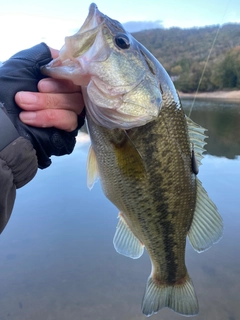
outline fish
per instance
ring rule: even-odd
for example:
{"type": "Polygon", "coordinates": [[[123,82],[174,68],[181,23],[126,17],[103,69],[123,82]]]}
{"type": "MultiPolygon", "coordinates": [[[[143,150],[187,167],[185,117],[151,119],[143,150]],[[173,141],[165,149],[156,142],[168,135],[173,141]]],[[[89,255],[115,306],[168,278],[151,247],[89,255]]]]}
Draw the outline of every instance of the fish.
{"type": "Polygon", "coordinates": [[[53,78],[72,80],[75,84],[81,86],[86,109],[86,119],[91,141],[87,163],[87,185],[91,189],[99,177],[105,195],[119,210],[118,221],[113,241],[116,252],[133,259],[139,259],[146,249],[151,261],[152,269],[147,282],[142,302],[142,313],[148,317],[165,307],[185,316],[193,316],[199,312],[198,302],[193,284],[185,263],[186,238],[197,252],[203,252],[221,239],[223,232],[223,222],[215,204],[209,197],[197,175],[203,156],[206,135],[205,130],[185,115],[178,94],[170,77],[159,61],[117,21],[100,12],[96,4],[91,3],[87,18],[78,32],[66,38],[58,57],[42,68],[42,73],[53,78]]]}

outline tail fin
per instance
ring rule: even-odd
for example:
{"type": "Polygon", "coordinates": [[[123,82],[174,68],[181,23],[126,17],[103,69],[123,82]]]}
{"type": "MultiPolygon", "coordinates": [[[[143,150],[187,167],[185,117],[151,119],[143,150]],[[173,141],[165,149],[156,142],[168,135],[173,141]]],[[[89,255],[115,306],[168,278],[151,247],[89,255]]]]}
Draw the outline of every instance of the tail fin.
{"type": "Polygon", "coordinates": [[[147,316],[151,316],[153,313],[157,313],[161,308],[167,307],[182,315],[188,316],[192,316],[197,314],[199,309],[198,307],[198,303],[194,288],[191,280],[188,274],[187,275],[184,282],[180,284],[172,285],[158,285],[150,275],[147,284],[145,293],[143,298],[142,307],[142,313],[147,316]]]}

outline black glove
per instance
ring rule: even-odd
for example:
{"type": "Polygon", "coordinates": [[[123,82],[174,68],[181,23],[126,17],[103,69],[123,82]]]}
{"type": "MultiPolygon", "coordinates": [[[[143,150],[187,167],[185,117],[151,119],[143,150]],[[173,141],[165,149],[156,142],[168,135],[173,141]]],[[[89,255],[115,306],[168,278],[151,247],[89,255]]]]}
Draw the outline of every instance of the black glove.
{"type": "MultiPolygon", "coordinates": [[[[20,136],[30,140],[36,152],[38,161],[38,167],[42,169],[47,167],[51,164],[50,155],[56,155],[58,156],[71,153],[72,152],[76,142],[75,136],[76,136],[79,128],[83,125],[84,121],[83,117],[79,117],[79,124],[77,129],[71,132],[67,132],[53,127],[51,128],[38,128],[26,125],[19,118],[19,114],[21,110],[14,101],[15,94],[19,91],[29,91],[36,92],[38,82],[45,77],[40,73],[40,67],[50,62],[52,59],[50,51],[46,44],[42,43],[29,49],[21,51],[13,56],[0,67],[0,102],[2,102],[7,111],[8,115],[18,132],[20,136]]],[[[2,140],[3,136],[1,135],[0,139],[2,140]]]]}

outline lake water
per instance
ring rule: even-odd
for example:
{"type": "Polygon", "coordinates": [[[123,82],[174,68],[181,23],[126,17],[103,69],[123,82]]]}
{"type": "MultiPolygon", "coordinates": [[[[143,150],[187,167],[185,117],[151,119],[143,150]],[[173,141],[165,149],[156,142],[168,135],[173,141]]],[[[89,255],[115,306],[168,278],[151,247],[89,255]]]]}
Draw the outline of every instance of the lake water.
{"type": "MultiPolygon", "coordinates": [[[[39,171],[34,180],[18,191],[16,204],[10,221],[0,238],[0,320],[9,320],[141,320],[146,319],[141,313],[141,302],[147,279],[150,273],[150,262],[146,253],[139,260],[132,260],[115,253],[112,242],[117,222],[118,211],[103,195],[99,181],[90,192],[86,186],[86,162],[88,143],[79,143],[72,155],[53,159],[53,165],[47,170],[39,171]]],[[[207,251],[200,254],[187,245],[186,260],[189,273],[194,283],[199,302],[200,310],[197,320],[240,320],[240,257],[239,253],[240,233],[240,121],[240,104],[226,102],[199,100],[195,105],[191,116],[193,120],[207,128],[209,136],[206,155],[200,168],[199,177],[210,196],[216,204],[224,220],[224,236],[221,241],[207,251]]],[[[172,320],[185,319],[168,309],[164,309],[150,319],[172,320]]],[[[187,113],[191,103],[190,99],[183,101],[187,113]]]]}

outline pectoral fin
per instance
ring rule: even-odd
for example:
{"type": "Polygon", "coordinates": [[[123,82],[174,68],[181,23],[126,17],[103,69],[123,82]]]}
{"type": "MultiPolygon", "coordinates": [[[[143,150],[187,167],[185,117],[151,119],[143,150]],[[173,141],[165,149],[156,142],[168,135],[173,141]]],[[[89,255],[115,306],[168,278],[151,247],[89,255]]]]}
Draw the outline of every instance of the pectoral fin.
{"type": "Polygon", "coordinates": [[[123,175],[136,180],[137,179],[145,179],[146,175],[146,171],[145,167],[144,162],[141,155],[135,146],[133,142],[130,137],[126,131],[121,131],[121,137],[122,138],[117,141],[112,141],[114,147],[114,151],[116,158],[118,167],[121,171],[123,175]]]}
{"type": "Polygon", "coordinates": [[[90,190],[91,190],[94,184],[98,178],[99,177],[98,168],[96,157],[96,155],[92,147],[93,146],[90,146],[88,155],[87,166],[87,185],[90,190]]]}
{"type": "Polygon", "coordinates": [[[144,251],[144,246],[135,236],[130,229],[121,213],[119,213],[119,221],[117,226],[115,235],[113,241],[114,246],[117,252],[133,259],[137,259],[140,258],[144,251]]]}
{"type": "Polygon", "coordinates": [[[205,190],[202,186],[201,182],[197,179],[197,201],[192,223],[190,229],[188,233],[189,240],[191,244],[196,251],[201,252],[207,249],[215,243],[219,241],[222,236],[223,232],[223,222],[221,217],[217,210],[216,206],[209,197],[205,190]]]}

